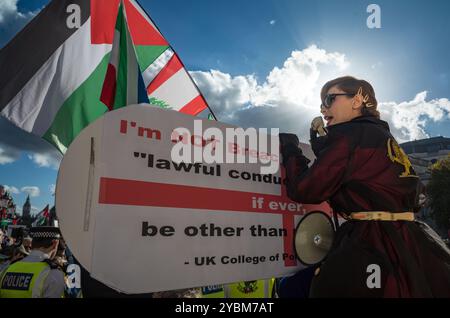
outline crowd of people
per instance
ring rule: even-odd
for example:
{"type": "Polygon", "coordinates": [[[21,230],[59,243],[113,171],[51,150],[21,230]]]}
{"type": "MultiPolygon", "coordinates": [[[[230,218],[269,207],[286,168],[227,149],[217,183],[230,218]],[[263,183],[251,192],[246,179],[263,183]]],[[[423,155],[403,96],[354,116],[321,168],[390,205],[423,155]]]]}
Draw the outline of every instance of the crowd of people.
{"type": "Polygon", "coordinates": [[[18,297],[29,298],[72,297],[74,292],[69,280],[67,269],[69,263],[70,255],[66,249],[66,245],[57,227],[46,226],[30,227],[16,227],[9,231],[0,230],[0,240],[1,244],[0,253],[0,298],[18,297]],[[22,287],[23,291],[19,296],[16,287],[22,287]],[[36,285],[40,277],[42,280],[37,288],[36,285]]]}
{"type": "Polygon", "coordinates": [[[0,229],[0,298],[89,298],[93,297],[126,298],[202,298],[201,288],[197,288],[142,294],[124,294],[112,289],[91,277],[89,273],[80,265],[67,247],[57,227],[49,226],[40,226],[31,228],[19,227],[9,231],[0,229]],[[36,274],[36,280],[31,279],[25,291],[18,294],[17,290],[25,286],[14,286],[19,282],[26,281],[29,273],[36,274]],[[41,287],[31,286],[43,276],[41,287]],[[74,266],[79,268],[74,271],[74,266]]]}
{"type": "Polygon", "coordinates": [[[32,240],[30,236],[24,237],[22,241],[17,241],[16,237],[9,236],[0,228],[0,273],[4,267],[10,264],[20,260],[29,255],[31,248],[31,242],[32,240]]]}

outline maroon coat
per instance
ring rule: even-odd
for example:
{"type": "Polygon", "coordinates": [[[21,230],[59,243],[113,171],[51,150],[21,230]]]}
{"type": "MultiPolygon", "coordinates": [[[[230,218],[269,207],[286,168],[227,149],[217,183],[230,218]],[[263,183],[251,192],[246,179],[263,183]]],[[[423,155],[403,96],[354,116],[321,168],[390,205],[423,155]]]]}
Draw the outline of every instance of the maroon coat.
{"type": "MultiPolygon", "coordinates": [[[[409,160],[390,133],[388,124],[374,117],[362,116],[350,121],[328,127],[328,135],[311,142],[317,156],[316,161],[308,169],[307,160],[299,151],[289,151],[285,160],[288,196],[295,201],[303,203],[317,203],[328,201],[333,210],[344,216],[353,212],[370,211],[406,212],[415,210],[419,180],[410,164],[409,160]]],[[[318,275],[314,277],[310,296],[317,297],[450,297],[450,251],[438,236],[426,224],[416,221],[356,221],[351,220],[340,226],[331,250],[318,275]],[[366,280],[373,281],[372,271],[367,267],[372,264],[377,264],[381,270],[381,288],[369,288],[366,280]]]]}

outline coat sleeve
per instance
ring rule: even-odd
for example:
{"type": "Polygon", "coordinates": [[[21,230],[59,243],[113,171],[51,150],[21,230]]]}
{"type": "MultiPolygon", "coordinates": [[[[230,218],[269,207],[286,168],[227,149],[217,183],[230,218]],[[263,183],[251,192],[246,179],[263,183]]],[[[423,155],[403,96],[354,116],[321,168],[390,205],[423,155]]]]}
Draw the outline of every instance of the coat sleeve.
{"type": "Polygon", "coordinates": [[[287,194],[290,199],[294,201],[309,204],[318,204],[327,200],[340,188],[344,180],[350,162],[351,152],[351,146],[350,137],[336,132],[333,134],[329,134],[326,144],[319,156],[309,169],[306,157],[300,154],[290,156],[286,161],[286,182],[287,194]]]}

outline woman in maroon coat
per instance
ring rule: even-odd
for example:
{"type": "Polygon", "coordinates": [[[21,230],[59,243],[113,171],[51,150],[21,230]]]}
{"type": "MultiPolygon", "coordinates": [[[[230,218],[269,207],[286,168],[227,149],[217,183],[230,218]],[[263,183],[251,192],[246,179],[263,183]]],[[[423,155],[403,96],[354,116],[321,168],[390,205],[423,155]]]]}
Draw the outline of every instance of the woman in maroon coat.
{"type": "Polygon", "coordinates": [[[436,234],[425,224],[414,220],[419,181],[408,158],[390,133],[388,124],[379,118],[374,90],[368,82],[347,76],[330,81],[322,89],[321,96],[322,102],[321,111],[327,123],[325,136],[316,137],[315,130],[311,136],[311,145],[318,159],[308,168],[309,160],[304,157],[298,147],[298,138],[291,134],[280,134],[281,150],[286,173],[288,195],[292,200],[303,203],[317,203],[328,201],[334,211],[348,220],[338,228],[330,253],[317,271],[311,286],[310,297],[450,297],[450,251],[436,234]]]}

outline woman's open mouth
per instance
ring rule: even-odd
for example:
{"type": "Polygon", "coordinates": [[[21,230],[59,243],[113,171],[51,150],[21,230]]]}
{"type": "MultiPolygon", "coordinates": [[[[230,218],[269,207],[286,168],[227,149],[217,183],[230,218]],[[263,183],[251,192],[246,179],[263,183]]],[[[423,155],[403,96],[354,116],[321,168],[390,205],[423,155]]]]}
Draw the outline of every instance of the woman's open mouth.
{"type": "Polygon", "coordinates": [[[324,116],[324,118],[327,123],[328,126],[331,122],[333,118],[333,116],[324,116]]]}

